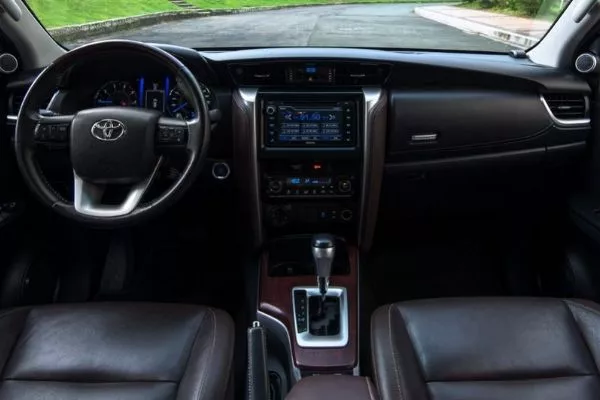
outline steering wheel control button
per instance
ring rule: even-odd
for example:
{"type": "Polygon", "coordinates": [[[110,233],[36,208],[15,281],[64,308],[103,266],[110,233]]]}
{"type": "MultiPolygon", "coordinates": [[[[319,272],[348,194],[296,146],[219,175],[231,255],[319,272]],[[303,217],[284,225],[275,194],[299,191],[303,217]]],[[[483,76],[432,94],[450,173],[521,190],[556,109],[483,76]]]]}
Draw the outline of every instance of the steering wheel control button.
{"type": "Polygon", "coordinates": [[[157,141],[159,145],[168,146],[175,146],[184,145],[187,141],[187,129],[182,127],[175,127],[159,126],[158,132],[158,136],[157,141]]]}
{"type": "Polygon", "coordinates": [[[66,143],[68,139],[69,135],[69,124],[37,124],[34,133],[34,138],[37,142],[44,143],[66,143]]]}
{"type": "Polygon", "coordinates": [[[229,165],[225,162],[217,162],[213,164],[212,169],[212,175],[215,179],[219,180],[223,180],[227,179],[230,175],[231,171],[229,165]]]}

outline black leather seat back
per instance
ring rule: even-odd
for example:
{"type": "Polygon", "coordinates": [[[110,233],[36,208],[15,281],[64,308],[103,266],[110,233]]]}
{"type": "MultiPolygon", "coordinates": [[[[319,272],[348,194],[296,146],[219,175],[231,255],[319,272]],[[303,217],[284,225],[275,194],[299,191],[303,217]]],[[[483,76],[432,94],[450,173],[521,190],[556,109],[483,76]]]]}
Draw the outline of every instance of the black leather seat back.
{"type": "Polygon", "coordinates": [[[224,399],[228,388],[233,350],[233,327],[230,318],[223,312],[204,307],[180,305],[133,303],[92,303],[79,305],[66,305],[17,309],[0,314],[0,367],[2,371],[0,389],[1,399],[196,399],[224,399]]]}
{"type": "Polygon", "coordinates": [[[383,399],[488,400],[518,399],[523,400],[600,399],[600,381],[598,377],[598,366],[600,362],[600,313],[596,305],[584,302],[550,299],[488,299],[443,299],[393,304],[376,310],[372,321],[373,361],[377,382],[383,399]]]}

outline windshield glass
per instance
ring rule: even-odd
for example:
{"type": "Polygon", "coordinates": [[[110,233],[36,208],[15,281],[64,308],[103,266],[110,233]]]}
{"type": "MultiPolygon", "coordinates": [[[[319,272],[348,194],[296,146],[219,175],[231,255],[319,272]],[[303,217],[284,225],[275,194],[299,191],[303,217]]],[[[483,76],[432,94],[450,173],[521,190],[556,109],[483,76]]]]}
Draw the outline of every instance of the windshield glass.
{"type": "Polygon", "coordinates": [[[436,2],[400,0],[128,0],[26,0],[27,4],[54,38],[66,47],[73,47],[96,40],[120,38],[206,49],[240,48],[253,47],[326,46],[400,49],[419,49],[504,52],[513,49],[526,49],[536,44],[544,35],[568,4],[569,0],[467,0],[463,2],[436,2]]]}

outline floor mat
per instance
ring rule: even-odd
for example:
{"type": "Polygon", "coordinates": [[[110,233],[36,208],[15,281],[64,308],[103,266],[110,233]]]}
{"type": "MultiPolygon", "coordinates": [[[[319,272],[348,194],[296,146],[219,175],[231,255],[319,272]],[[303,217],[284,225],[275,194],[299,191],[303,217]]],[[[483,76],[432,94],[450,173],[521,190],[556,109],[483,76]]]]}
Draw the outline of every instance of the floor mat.
{"type": "Polygon", "coordinates": [[[374,248],[363,266],[366,290],[371,291],[375,307],[393,302],[427,298],[484,296],[537,295],[535,284],[535,258],[532,244],[541,238],[539,223],[525,223],[523,218],[505,219],[499,217],[494,219],[454,220],[413,223],[407,222],[402,235],[391,231],[381,232],[374,248]]]}
{"type": "Polygon", "coordinates": [[[378,305],[414,299],[454,296],[474,296],[503,295],[507,293],[497,260],[492,255],[492,251],[480,243],[473,241],[452,242],[442,244],[422,246],[397,246],[393,248],[377,249],[367,263],[374,299],[378,305]]]}

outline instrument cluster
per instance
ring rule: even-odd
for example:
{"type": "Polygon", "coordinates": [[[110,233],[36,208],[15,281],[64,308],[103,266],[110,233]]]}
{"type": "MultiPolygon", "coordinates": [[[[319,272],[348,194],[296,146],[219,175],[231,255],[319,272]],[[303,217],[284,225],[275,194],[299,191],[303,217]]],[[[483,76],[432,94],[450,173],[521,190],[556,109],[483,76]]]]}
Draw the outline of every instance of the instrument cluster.
{"type": "MultiPolygon", "coordinates": [[[[149,79],[142,76],[133,81],[119,80],[105,82],[95,93],[93,99],[94,105],[98,107],[111,106],[136,107],[158,110],[172,117],[184,120],[192,120],[196,115],[195,111],[183,91],[171,77],[167,76],[157,79],[149,79]]],[[[209,110],[216,107],[214,95],[208,87],[201,83],[200,85],[209,110]]]]}

